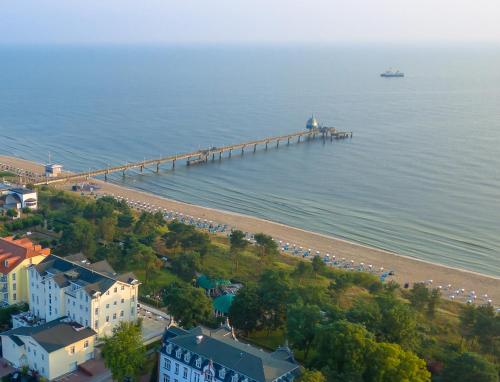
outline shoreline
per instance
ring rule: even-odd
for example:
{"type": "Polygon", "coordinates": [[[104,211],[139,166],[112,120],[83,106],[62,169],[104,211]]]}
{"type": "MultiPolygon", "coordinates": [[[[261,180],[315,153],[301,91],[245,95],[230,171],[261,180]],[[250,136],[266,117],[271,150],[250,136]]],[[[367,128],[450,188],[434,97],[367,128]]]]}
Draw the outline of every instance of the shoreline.
{"type": "MultiPolygon", "coordinates": [[[[320,251],[322,255],[329,253],[339,259],[343,257],[356,263],[372,264],[375,270],[383,266],[386,271],[393,270],[396,274],[388,279],[394,280],[400,284],[420,282],[431,280],[434,287],[441,285],[443,298],[449,298],[457,290],[465,289],[465,293],[456,294],[456,301],[466,301],[470,292],[475,291],[478,303],[487,301],[483,297],[486,293],[496,306],[500,301],[500,277],[482,274],[478,272],[447,266],[359,243],[353,242],[348,240],[289,226],[284,224],[235,212],[200,206],[171,199],[140,190],[96,179],[91,179],[102,188],[97,192],[111,194],[134,200],[140,200],[165,209],[178,211],[184,214],[228,225],[246,232],[252,233],[263,232],[272,236],[276,239],[306,248],[311,248],[315,251],[320,251]],[[444,288],[449,284],[453,286],[448,289],[444,288]]],[[[5,163],[40,173],[43,166],[31,161],[5,156],[0,156],[0,163],[5,163]]]]}

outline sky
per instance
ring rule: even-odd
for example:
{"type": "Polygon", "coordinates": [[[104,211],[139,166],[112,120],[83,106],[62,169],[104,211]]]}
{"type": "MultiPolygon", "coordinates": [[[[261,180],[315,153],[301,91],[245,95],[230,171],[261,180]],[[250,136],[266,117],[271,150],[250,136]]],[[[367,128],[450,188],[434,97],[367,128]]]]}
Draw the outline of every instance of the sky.
{"type": "Polygon", "coordinates": [[[316,42],[320,43],[337,42],[472,42],[477,41],[500,42],[500,0],[0,0],[0,43],[215,43],[261,43],[316,42]]]}

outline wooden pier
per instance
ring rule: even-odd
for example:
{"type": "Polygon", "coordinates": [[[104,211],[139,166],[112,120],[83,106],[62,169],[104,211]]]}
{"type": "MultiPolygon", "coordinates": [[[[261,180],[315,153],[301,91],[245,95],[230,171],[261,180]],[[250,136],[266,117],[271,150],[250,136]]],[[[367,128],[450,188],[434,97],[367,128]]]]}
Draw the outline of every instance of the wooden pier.
{"type": "Polygon", "coordinates": [[[98,176],[103,176],[107,180],[108,175],[112,173],[121,172],[125,176],[126,171],[132,169],[138,169],[142,173],[146,167],[152,166],[158,174],[160,170],[160,165],[166,163],[170,163],[170,167],[174,169],[178,161],[186,160],[187,166],[209,162],[209,160],[222,160],[225,153],[230,158],[234,152],[244,154],[246,149],[256,153],[258,147],[262,147],[266,150],[272,147],[279,148],[280,144],[289,145],[294,142],[299,142],[319,138],[326,140],[352,138],[352,132],[339,132],[335,128],[327,127],[307,130],[298,132],[291,134],[266,138],[258,140],[220,147],[212,147],[187,153],[162,157],[106,168],[85,172],[63,175],[53,178],[47,178],[42,181],[38,178],[34,184],[39,185],[75,181],[83,179],[87,179],[98,176]]]}

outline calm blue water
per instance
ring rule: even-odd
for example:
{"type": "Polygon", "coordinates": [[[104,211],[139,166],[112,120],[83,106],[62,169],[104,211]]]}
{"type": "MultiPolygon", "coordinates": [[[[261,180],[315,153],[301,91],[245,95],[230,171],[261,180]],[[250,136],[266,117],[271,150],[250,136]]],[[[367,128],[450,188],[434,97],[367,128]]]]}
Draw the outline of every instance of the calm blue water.
{"type": "Polygon", "coordinates": [[[500,46],[263,46],[127,47],[111,46],[91,47],[0,47],[0,152],[44,162],[48,151],[69,170],[83,170],[216,145],[220,145],[301,130],[312,111],[324,123],[355,132],[353,140],[295,145],[204,166],[190,167],[178,166],[175,172],[137,174],[126,177],[125,184],[183,201],[245,213],[395,251],[415,257],[500,276],[500,50],[500,46]],[[377,75],[391,65],[408,73],[405,79],[383,79],[377,75]]]}

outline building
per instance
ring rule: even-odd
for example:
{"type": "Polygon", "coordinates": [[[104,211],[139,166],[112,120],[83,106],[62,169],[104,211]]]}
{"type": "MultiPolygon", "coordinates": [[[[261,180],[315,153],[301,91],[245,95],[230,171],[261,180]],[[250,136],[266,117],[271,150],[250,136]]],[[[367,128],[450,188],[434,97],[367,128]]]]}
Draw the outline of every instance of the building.
{"type": "Polygon", "coordinates": [[[279,348],[274,353],[269,353],[249,345],[240,342],[235,339],[230,329],[223,327],[213,332],[200,326],[188,331],[177,327],[171,327],[166,330],[163,340],[159,363],[159,382],[287,382],[292,381],[300,372],[300,365],[294,361],[291,351],[287,348],[279,348]]]}
{"type": "Polygon", "coordinates": [[[114,327],[118,325],[120,321],[135,321],[137,317],[138,288],[140,283],[132,273],[118,275],[106,261],[91,263],[81,254],[64,257],[50,255],[38,264],[30,266],[28,272],[28,278],[30,293],[30,312],[13,317],[13,326],[23,326],[35,321],[48,322],[66,316],[83,326],[92,328],[100,336],[111,335],[114,327]]]}
{"type": "Polygon", "coordinates": [[[24,302],[29,303],[28,267],[39,263],[47,257],[50,253],[50,249],[33,244],[29,239],[25,238],[16,240],[12,237],[0,238],[0,280],[1,300],[0,305],[9,305],[24,302]]]}
{"type": "Polygon", "coordinates": [[[307,121],[306,126],[307,129],[310,130],[314,130],[319,128],[319,124],[315,117],[314,116],[310,116],[312,117],[307,121]]]}
{"type": "Polygon", "coordinates": [[[3,358],[18,368],[27,367],[50,380],[77,369],[78,365],[94,357],[94,343],[96,332],[90,328],[86,328],[65,318],[64,317],[36,327],[19,327],[0,334],[2,343],[3,358]]]}
{"type": "Polygon", "coordinates": [[[8,188],[2,187],[0,190],[0,204],[3,210],[7,210],[12,209],[20,211],[23,208],[28,208],[33,210],[37,210],[37,194],[36,190],[32,190],[27,188],[22,187],[14,188],[8,188]]]}
{"type": "Polygon", "coordinates": [[[58,164],[46,164],[45,167],[45,173],[46,177],[56,177],[62,174],[62,170],[63,166],[58,164]]]}

